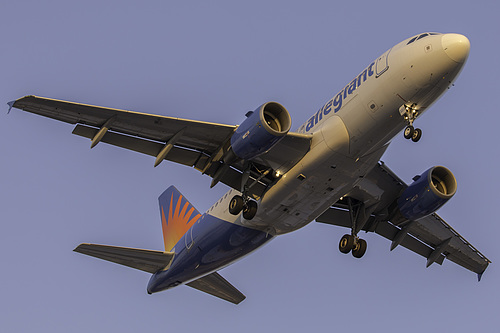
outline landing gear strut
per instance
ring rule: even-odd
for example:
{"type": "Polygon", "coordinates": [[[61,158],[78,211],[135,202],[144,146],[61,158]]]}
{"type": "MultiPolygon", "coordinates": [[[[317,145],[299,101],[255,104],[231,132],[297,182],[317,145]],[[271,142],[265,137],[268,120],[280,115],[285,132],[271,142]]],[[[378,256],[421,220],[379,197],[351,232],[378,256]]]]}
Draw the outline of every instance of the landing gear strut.
{"type": "Polygon", "coordinates": [[[266,170],[262,171],[257,170],[260,175],[253,180],[250,185],[247,184],[250,177],[250,173],[252,168],[252,164],[248,164],[246,169],[243,173],[241,181],[241,195],[235,195],[231,200],[229,204],[229,212],[233,215],[238,215],[243,211],[242,215],[246,220],[250,220],[254,218],[257,212],[258,206],[256,201],[250,199],[249,193],[250,189],[260,181],[273,170],[270,168],[266,170]]]}
{"type": "Polygon", "coordinates": [[[404,131],[404,135],[405,139],[410,139],[414,142],[418,142],[420,139],[422,135],[422,130],[418,128],[414,128],[413,125],[414,120],[415,120],[418,115],[418,111],[416,109],[416,105],[414,104],[410,106],[405,105],[401,106],[400,110],[401,114],[405,116],[405,120],[406,120],[408,124],[404,131]]]}
{"type": "Polygon", "coordinates": [[[339,248],[340,252],[346,254],[352,251],[352,255],[356,258],[361,258],[365,253],[367,249],[367,242],[356,235],[364,226],[370,215],[371,211],[365,207],[364,202],[359,202],[353,203],[353,199],[347,197],[347,207],[349,211],[351,223],[351,234],[345,234],[341,239],[339,243],[339,248]]]}
{"type": "Polygon", "coordinates": [[[235,195],[231,200],[229,204],[229,212],[234,215],[238,215],[243,210],[243,217],[247,220],[251,220],[256,214],[258,208],[257,203],[253,200],[248,199],[246,196],[235,195]]]}

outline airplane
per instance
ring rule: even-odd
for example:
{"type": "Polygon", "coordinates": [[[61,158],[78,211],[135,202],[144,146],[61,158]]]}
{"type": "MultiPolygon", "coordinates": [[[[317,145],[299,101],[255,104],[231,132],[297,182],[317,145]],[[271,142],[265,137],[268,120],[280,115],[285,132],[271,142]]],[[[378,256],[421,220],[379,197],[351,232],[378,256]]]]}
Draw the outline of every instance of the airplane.
{"type": "Polygon", "coordinates": [[[357,235],[362,231],[376,233],[391,241],[390,251],[400,245],[424,257],[428,268],[433,263],[441,264],[447,259],[477,274],[479,280],[491,261],[467,241],[435,212],[456,193],[457,183],[453,173],[443,166],[433,166],[414,178],[409,186],[381,161],[381,157],[397,134],[403,132],[404,138],[418,143],[423,131],[413,126],[415,121],[451,86],[461,71],[469,55],[470,41],[462,34],[429,32],[416,35],[393,46],[368,65],[294,132],[290,131],[291,117],[287,110],[278,102],[268,102],[249,112],[239,126],[211,123],[115,109],[34,96],[26,96],[8,103],[9,107],[19,109],[76,125],[72,133],[91,140],[91,149],[101,142],[153,156],[155,167],[165,160],[189,166],[212,178],[211,187],[221,182],[231,188],[204,213],[199,212],[173,185],[160,195],[159,204],[165,251],[158,251],[85,243],[76,247],[74,251],[151,273],[147,289],[149,295],[183,284],[236,304],[245,299],[244,295],[217,272],[256,250],[276,237],[299,229],[313,221],[344,227],[350,229],[339,241],[339,251],[361,259],[367,250],[367,242],[357,235]]]}

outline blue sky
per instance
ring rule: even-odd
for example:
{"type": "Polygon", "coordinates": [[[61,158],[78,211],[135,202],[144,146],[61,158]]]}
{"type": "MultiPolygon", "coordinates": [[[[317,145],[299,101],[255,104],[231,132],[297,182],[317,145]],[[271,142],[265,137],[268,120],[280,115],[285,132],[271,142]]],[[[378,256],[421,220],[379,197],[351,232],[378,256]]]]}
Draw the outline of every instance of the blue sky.
{"type": "Polygon", "coordinates": [[[500,300],[497,238],[500,233],[498,218],[498,125],[500,118],[495,101],[499,91],[498,2],[457,1],[362,1],[358,2],[320,1],[141,1],[2,1],[0,32],[3,47],[0,86],[0,101],[6,102],[29,94],[151,113],[238,125],[246,112],[269,100],[278,101],[290,111],[295,129],[382,52],[406,38],[424,31],[459,32],[471,39],[471,55],[457,83],[416,123],[425,133],[417,145],[397,136],[383,159],[406,182],[432,165],[443,165],[451,169],[460,183],[457,195],[438,212],[462,235],[493,261],[479,284],[475,275],[450,262],[425,268],[426,260],[400,247],[389,253],[389,241],[368,233],[368,251],[361,261],[341,254],[337,248],[343,229],[312,223],[299,231],[280,237],[252,255],[223,270],[222,274],[248,296],[238,307],[186,287],[152,295],[146,295],[147,274],[71,252],[78,243],[87,242],[161,250],[163,246],[157,196],[172,183],[200,210],[206,210],[226,189],[223,184],[209,190],[210,179],[189,168],[166,162],[153,169],[154,158],[102,144],[91,150],[89,141],[71,134],[72,126],[16,110],[0,114],[0,224],[0,261],[3,267],[0,288],[0,329],[6,332],[167,331],[248,332],[321,330],[382,332],[400,330],[407,332],[496,330],[500,300]]]}

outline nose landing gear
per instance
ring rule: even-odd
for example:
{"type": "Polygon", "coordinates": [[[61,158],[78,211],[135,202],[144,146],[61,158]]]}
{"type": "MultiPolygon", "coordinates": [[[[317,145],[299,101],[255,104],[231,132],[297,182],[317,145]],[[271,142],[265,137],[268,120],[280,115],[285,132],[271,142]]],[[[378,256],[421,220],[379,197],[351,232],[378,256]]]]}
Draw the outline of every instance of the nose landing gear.
{"type": "Polygon", "coordinates": [[[422,135],[422,130],[418,128],[413,128],[413,123],[417,116],[418,116],[418,112],[416,108],[416,104],[410,105],[412,106],[402,105],[400,109],[400,113],[405,116],[405,120],[408,122],[408,126],[404,129],[404,135],[405,139],[410,139],[414,142],[418,142],[422,135]]]}

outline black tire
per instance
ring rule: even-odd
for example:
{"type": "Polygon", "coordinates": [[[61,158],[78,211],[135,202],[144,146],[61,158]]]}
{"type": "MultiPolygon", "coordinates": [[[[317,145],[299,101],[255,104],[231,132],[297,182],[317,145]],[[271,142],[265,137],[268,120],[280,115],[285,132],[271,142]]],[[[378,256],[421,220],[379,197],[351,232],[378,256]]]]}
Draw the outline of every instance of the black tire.
{"type": "Polygon", "coordinates": [[[252,200],[247,203],[247,204],[243,209],[243,216],[246,220],[250,220],[253,219],[257,212],[258,207],[256,202],[252,200]]]}
{"type": "Polygon", "coordinates": [[[238,195],[235,195],[231,200],[229,206],[229,212],[233,215],[238,215],[242,210],[244,206],[244,201],[242,197],[238,195]]]}
{"type": "Polygon", "coordinates": [[[354,236],[347,234],[343,236],[342,237],[339,243],[339,251],[345,254],[349,253],[353,248],[354,244],[354,236]]]}
{"type": "Polygon", "coordinates": [[[416,129],[415,129],[411,138],[412,141],[414,142],[418,142],[420,139],[422,135],[422,130],[418,128],[416,129]]]}
{"type": "Polygon", "coordinates": [[[414,127],[410,125],[406,127],[404,131],[404,138],[407,139],[411,139],[413,137],[414,131],[414,127]]]}
{"type": "Polygon", "coordinates": [[[356,258],[362,258],[365,253],[367,249],[367,243],[366,241],[362,239],[358,239],[358,241],[356,245],[354,247],[352,251],[352,255],[356,258]]]}

